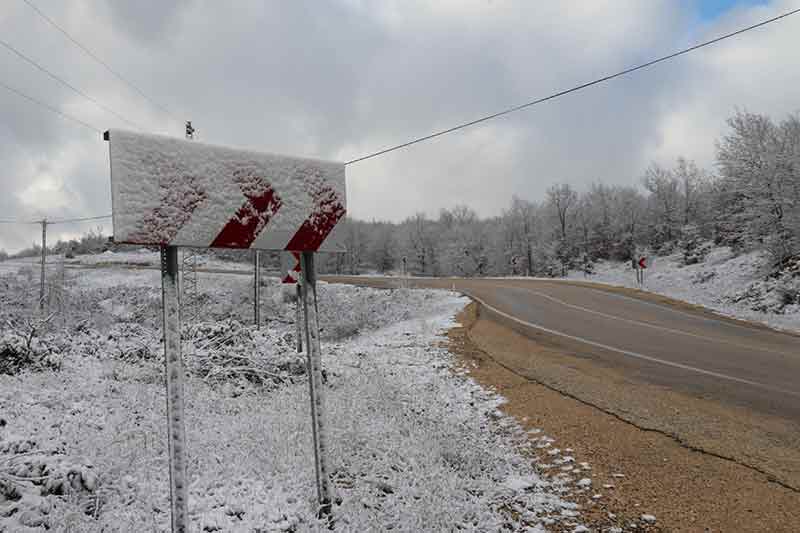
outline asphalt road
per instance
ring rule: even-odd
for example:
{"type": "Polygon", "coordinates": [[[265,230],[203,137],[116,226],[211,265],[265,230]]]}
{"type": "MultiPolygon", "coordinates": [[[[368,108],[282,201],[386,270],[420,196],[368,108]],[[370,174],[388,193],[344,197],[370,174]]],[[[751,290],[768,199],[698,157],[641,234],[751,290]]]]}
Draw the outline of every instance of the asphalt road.
{"type": "Polygon", "coordinates": [[[794,421],[800,422],[800,337],[778,332],[759,326],[730,320],[684,306],[650,301],[630,295],[563,282],[524,280],[469,280],[411,279],[403,282],[395,278],[327,277],[327,281],[379,287],[396,287],[404,282],[407,286],[455,289],[480,302],[483,312],[529,337],[567,349],[571,353],[614,368],[641,380],[708,399],[718,400],[794,421]]]}

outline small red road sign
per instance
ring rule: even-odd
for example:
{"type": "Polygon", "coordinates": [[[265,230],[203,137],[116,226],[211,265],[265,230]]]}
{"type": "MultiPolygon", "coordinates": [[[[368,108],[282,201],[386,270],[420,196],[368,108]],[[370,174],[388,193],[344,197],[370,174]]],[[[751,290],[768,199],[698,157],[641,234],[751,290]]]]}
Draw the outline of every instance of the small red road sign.
{"type": "Polygon", "coordinates": [[[645,257],[641,257],[638,262],[639,268],[644,269],[646,269],[647,268],[646,261],[647,258],[645,257]]]}
{"type": "Polygon", "coordinates": [[[294,284],[298,282],[301,272],[300,253],[292,251],[287,254],[285,260],[283,261],[284,265],[284,274],[282,278],[282,283],[287,284],[294,284]]]}

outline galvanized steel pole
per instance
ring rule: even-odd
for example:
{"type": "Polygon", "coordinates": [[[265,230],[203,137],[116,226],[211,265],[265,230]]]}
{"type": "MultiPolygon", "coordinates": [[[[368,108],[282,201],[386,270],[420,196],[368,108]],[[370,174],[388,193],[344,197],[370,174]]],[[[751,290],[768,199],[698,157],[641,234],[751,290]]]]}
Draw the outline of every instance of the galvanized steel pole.
{"type": "Polygon", "coordinates": [[[170,470],[170,490],[172,533],[188,533],[188,481],[186,475],[187,456],[185,438],[183,387],[184,374],[181,352],[181,333],[178,276],[178,252],[176,246],[161,246],[163,329],[165,357],[168,443],[170,470]]]}
{"type": "Polygon", "coordinates": [[[260,292],[260,251],[255,249],[254,254],[254,320],[256,328],[260,329],[260,303],[261,299],[260,292]]]}
{"type": "Polygon", "coordinates": [[[302,279],[298,279],[295,285],[296,287],[295,316],[295,327],[297,343],[296,344],[297,353],[302,353],[303,349],[302,330],[302,317],[301,310],[302,292],[301,287],[302,279]]]}
{"type": "Polygon", "coordinates": [[[324,392],[322,380],[321,349],[319,334],[319,329],[314,258],[313,252],[302,252],[301,259],[302,281],[301,290],[304,312],[308,378],[311,403],[311,413],[318,501],[319,507],[318,516],[331,518],[331,498],[326,456],[327,452],[327,427],[324,417],[324,392]]]}

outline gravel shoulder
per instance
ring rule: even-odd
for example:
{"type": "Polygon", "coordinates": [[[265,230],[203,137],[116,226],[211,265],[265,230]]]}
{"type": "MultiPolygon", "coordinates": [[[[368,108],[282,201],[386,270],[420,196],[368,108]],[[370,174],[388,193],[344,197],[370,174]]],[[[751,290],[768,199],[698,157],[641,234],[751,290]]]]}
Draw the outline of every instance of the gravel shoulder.
{"type": "Polygon", "coordinates": [[[474,303],[458,317],[463,327],[450,330],[451,350],[460,354],[470,375],[485,387],[492,387],[509,401],[502,408],[531,430],[543,430],[558,440],[573,443],[577,460],[589,462],[593,468],[593,495],[601,495],[587,503],[585,520],[600,532],[642,521],[640,512],[658,517],[652,531],[711,531],[788,532],[800,529],[800,459],[797,426],[782,419],[755,416],[744,409],[736,409],[636,381],[609,368],[592,363],[567,346],[536,342],[482,315],[474,303]]]}

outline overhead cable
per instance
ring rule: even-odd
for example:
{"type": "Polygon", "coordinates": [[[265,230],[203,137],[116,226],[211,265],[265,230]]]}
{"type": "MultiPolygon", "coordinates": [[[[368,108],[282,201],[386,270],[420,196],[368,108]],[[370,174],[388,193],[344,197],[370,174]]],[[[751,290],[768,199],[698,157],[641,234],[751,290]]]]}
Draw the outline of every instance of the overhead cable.
{"type": "Polygon", "coordinates": [[[44,67],[31,58],[20,51],[4,40],[0,39],[0,46],[4,47],[28,63],[58,82],[98,107],[137,129],[143,130],[143,128],[103,104],[44,67]]]}
{"type": "Polygon", "coordinates": [[[548,96],[508,108],[492,114],[488,115],[396,145],[385,148],[345,162],[345,166],[370,159],[457,131],[506,115],[522,110],[527,108],[625,75],[680,56],[780,20],[800,12],[799,8],[743,28],[704,42],[623,70],[552,94],[548,96]]]}
{"type": "Polygon", "coordinates": [[[44,20],[56,29],[61,33],[76,46],[120,81],[137,93],[152,105],[165,113],[174,119],[179,120],[167,107],[159,103],[148,95],[136,85],[123,76],[88,48],[76,39],[61,26],[43,12],[34,4],[29,0],[22,0],[44,20]]]}
{"type": "Polygon", "coordinates": [[[75,122],[98,133],[102,134],[101,130],[80,119],[66,113],[53,106],[10,86],[0,81],[0,86],[16,95],[40,106],[67,119],[75,122]]]}

